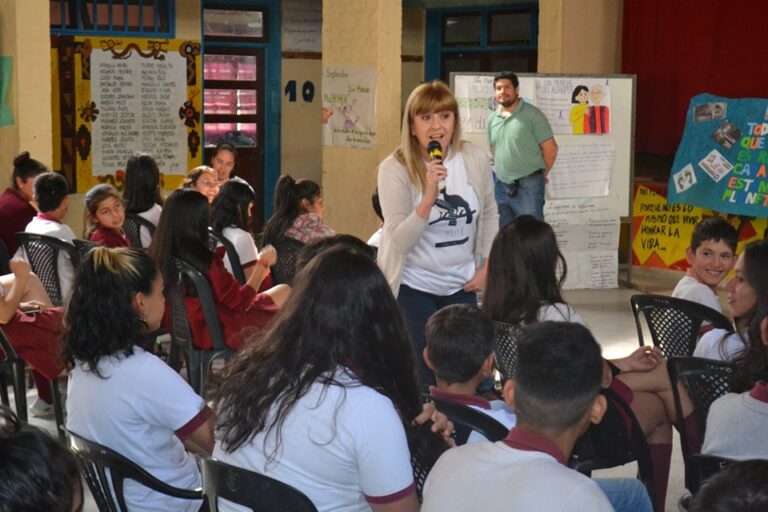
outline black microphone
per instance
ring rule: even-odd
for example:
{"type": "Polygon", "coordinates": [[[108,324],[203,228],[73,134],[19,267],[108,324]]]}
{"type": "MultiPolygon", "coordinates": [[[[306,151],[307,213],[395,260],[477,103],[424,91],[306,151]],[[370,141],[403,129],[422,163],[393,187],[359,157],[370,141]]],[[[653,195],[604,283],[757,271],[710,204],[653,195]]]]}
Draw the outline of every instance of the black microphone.
{"type": "MultiPolygon", "coordinates": [[[[432,161],[438,160],[443,161],[443,156],[442,147],[439,141],[433,140],[428,143],[427,150],[429,156],[432,161]]],[[[439,190],[444,190],[446,185],[444,180],[439,181],[439,190]]]]}

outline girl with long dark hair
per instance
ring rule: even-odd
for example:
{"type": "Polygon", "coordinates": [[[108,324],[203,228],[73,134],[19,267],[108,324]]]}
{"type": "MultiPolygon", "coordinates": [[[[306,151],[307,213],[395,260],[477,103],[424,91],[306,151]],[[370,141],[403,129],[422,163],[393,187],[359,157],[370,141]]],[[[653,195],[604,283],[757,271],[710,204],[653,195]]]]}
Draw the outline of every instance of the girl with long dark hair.
{"type": "Polygon", "coordinates": [[[279,179],[275,189],[273,214],[264,227],[264,242],[268,244],[274,244],[284,237],[290,238],[306,244],[318,239],[332,236],[336,233],[323,223],[324,209],[320,186],[312,180],[295,180],[289,175],[284,175],[279,179]]]}
{"type": "MultiPolygon", "coordinates": [[[[160,173],[158,165],[152,156],[146,153],[136,153],[127,160],[125,172],[125,185],[123,193],[126,212],[137,214],[157,227],[162,210],[163,201],[160,188],[160,173]]],[[[140,228],[141,246],[145,248],[151,244],[152,236],[146,228],[140,228]]]]}
{"type": "Polygon", "coordinates": [[[410,341],[397,304],[383,275],[370,257],[341,247],[322,251],[297,276],[294,292],[271,328],[228,364],[214,388],[214,407],[219,413],[214,456],[229,463],[263,473],[285,482],[304,492],[320,510],[379,510],[379,506],[389,505],[388,510],[414,511],[418,509],[409,452],[426,443],[443,441],[430,433],[425,436],[411,422],[422,410],[410,341]]]}
{"type": "MultiPolygon", "coordinates": [[[[278,285],[262,293],[257,293],[261,280],[255,271],[244,285],[240,285],[227,270],[221,256],[214,253],[208,246],[209,207],[205,197],[194,189],[180,189],[173,192],[166,200],[158,227],[149,252],[158,264],[165,280],[169,283],[174,282],[176,269],[173,261],[174,257],[184,260],[205,275],[209,282],[224,337],[231,349],[240,349],[244,342],[243,330],[247,327],[258,329],[268,324],[285,301],[291,289],[285,285],[278,285]]],[[[185,298],[194,342],[199,348],[208,349],[213,346],[204,318],[201,305],[197,296],[189,293],[185,298]]],[[[275,261],[260,262],[256,265],[265,266],[275,261]]]]}

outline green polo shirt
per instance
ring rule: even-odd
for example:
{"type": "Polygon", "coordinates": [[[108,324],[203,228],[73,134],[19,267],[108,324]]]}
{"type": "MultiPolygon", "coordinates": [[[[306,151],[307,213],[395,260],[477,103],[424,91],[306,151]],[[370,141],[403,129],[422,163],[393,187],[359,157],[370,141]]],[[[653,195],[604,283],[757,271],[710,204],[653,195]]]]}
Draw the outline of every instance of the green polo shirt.
{"type": "Polygon", "coordinates": [[[542,112],[534,106],[521,100],[508,118],[502,117],[499,110],[492,114],[488,122],[488,141],[494,153],[495,172],[498,178],[503,182],[508,184],[517,179],[527,176],[540,169],[544,169],[545,165],[540,144],[553,137],[553,132],[547,120],[542,112]]]}

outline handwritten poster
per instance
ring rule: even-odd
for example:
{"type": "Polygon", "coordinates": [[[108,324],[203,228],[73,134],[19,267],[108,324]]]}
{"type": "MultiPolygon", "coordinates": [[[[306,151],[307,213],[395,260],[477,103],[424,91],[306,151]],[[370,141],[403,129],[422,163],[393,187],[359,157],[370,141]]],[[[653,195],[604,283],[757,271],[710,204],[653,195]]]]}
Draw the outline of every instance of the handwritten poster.
{"type": "Polygon", "coordinates": [[[14,124],[14,119],[12,111],[9,105],[8,96],[12,75],[13,63],[13,58],[9,56],[0,56],[0,126],[6,126],[14,124]]]}
{"type": "Polygon", "coordinates": [[[91,57],[91,97],[101,112],[93,123],[93,174],[98,176],[111,174],[124,167],[131,154],[137,151],[147,152],[153,156],[164,174],[187,174],[187,128],[179,118],[179,107],[186,101],[186,60],[177,53],[166,55],[164,60],[147,59],[135,52],[127,58],[118,59],[109,51],[94,51],[91,57]]]}
{"type": "Polygon", "coordinates": [[[372,149],[376,144],[376,121],[375,114],[376,70],[372,68],[350,67],[324,67],[322,74],[323,116],[323,145],[372,149]]]}
{"type": "Polygon", "coordinates": [[[618,286],[618,249],[620,225],[619,216],[608,207],[600,206],[589,200],[558,200],[545,203],[545,220],[552,226],[558,241],[558,245],[567,263],[568,271],[564,287],[568,289],[583,288],[614,288],[618,286]]]}
{"type": "Polygon", "coordinates": [[[615,154],[615,142],[610,140],[602,142],[583,144],[575,144],[561,143],[558,148],[557,159],[548,177],[547,192],[551,198],[600,197],[609,195],[611,177],[615,154]]]}
{"type": "Polygon", "coordinates": [[[554,134],[597,135],[610,133],[610,79],[602,78],[579,77],[575,78],[544,78],[538,77],[535,82],[536,92],[536,105],[544,114],[550,123],[554,134]]]}
{"type": "Polygon", "coordinates": [[[283,23],[282,30],[282,51],[322,52],[322,6],[320,2],[312,2],[305,0],[288,0],[283,3],[282,19],[283,23]]]}
{"type": "Polygon", "coordinates": [[[682,140],[676,154],[669,180],[669,203],[690,204],[733,214],[760,217],[768,217],[768,99],[735,99],[706,94],[700,94],[691,99],[682,140]]]}
{"type": "Polygon", "coordinates": [[[454,84],[461,122],[462,133],[487,133],[487,120],[496,107],[493,90],[493,76],[487,75],[457,75],[454,84]]]}

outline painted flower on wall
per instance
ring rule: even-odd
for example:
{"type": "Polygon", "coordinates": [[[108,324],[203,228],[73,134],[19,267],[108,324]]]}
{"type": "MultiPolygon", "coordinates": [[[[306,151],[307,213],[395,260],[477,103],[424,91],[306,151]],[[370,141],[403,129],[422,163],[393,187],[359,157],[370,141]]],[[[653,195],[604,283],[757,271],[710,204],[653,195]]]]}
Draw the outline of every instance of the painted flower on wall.
{"type": "Polygon", "coordinates": [[[196,130],[190,130],[188,136],[188,146],[191,156],[195,158],[199,148],[201,141],[200,137],[196,130]]]}
{"type": "Polygon", "coordinates": [[[90,153],[91,145],[92,141],[90,132],[86,126],[81,124],[77,131],[76,136],[76,148],[81,160],[86,161],[90,153]]]}
{"type": "Polygon", "coordinates": [[[92,122],[96,120],[98,116],[99,110],[96,106],[95,101],[90,101],[83,106],[79,108],[79,112],[80,116],[84,121],[88,122],[92,122]]]}
{"type": "Polygon", "coordinates": [[[191,100],[185,102],[179,110],[179,116],[184,122],[187,127],[194,128],[196,124],[200,122],[200,114],[195,108],[191,100]]]}

